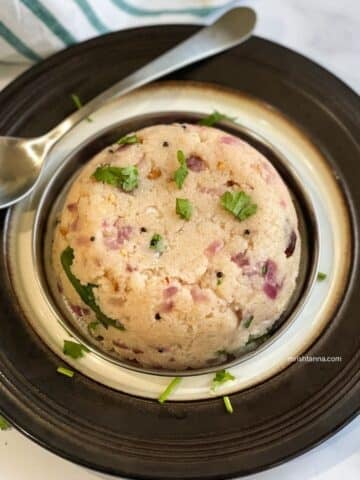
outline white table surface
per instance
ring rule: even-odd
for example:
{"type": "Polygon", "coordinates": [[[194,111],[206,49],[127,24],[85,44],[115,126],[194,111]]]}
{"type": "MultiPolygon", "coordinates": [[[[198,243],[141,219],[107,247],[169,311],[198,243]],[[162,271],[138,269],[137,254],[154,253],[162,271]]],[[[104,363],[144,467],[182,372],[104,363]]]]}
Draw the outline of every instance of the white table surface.
{"type": "MultiPolygon", "coordinates": [[[[316,61],[337,75],[360,94],[360,0],[249,0],[241,3],[254,6],[259,14],[257,34],[298,51],[316,61]]],[[[342,478],[349,480],[358,480],[360,476],[360,418],[358,417],[329,440],[307,453],[285,464],[262,473],[245,478],[253,480],[338,480],[342,478]]],[[[98,480],[100,475],[66,461],[48,452],[13,429],[5,432],[0,432],[0,480],[98,480]]],[[[27,67],[0,64],[0,89],[27,67]]]]}

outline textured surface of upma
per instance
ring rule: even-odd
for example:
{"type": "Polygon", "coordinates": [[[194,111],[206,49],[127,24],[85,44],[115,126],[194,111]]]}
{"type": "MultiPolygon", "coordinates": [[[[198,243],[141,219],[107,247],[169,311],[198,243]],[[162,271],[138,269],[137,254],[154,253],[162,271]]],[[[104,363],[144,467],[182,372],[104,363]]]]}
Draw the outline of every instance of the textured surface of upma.
{"type": "Polygon", "coordinates": [[[104,350],[149,367],[177,369],[202,367],[225,360],[225,353],[236,352],[254,339],[266,333],[283,312],[294,290],[299,268],[300,246],[296,211],[284,182],[267,159],[245,142],[218,129],[187,124],[153,126],[139,131],[133,137],[137,143],[110,146],[90,160],[72,185],[55,231],[53,247],[53,265],[59,286],[80,326],[88,331],[104,350]],[[139,185],[131,191],[93,178],[98,167],[109,167],[137,167],[139,185]],[[257,208],[242,220],[225,208],[222,199],[225,192],[236,194],[243,191],[257,208]],[[191,216],[187,221],[176,212],[176,198],[186,199],[192,206],[191,216]],[[174,174],[179,168],[179,150],[186,163],[182,168],[187,170],[181,190],[174,180],[174,174]]]}

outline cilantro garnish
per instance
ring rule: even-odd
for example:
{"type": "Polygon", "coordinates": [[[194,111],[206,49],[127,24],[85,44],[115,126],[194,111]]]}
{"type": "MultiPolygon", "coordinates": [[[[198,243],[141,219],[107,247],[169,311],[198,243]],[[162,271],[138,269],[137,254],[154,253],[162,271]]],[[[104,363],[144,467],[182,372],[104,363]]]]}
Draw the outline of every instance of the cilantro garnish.
{"type": "MultiPolygon", "coordinates": [[[[80,110],[83,106],[81,101],[78,95],[74,94],[72,94],[71,97],[72,100],[78,110],[80,110]]],[[[93,120],[90,116],[86,117],[86,118],[88,122],[92,122],[93,120]]]]}
{"type": "Polygon", "coordinates": [[[242,191],[238,192],[234,192],[226,191],[221,197],[221,205],[227,210],[232,213],[237,218],[241,221],[246,219],[256,213],[257,209],[257,205],[253,203],[250,197],[246,193],[242,191]]]}
{"type": "Polygon", "coordinates": [[[105,165],[98,166],[92,176],[98,181],[120,188],[125,191],[129,192],[135,189],[138,185],[138,170],[136,166],[120,167],[112,166],[107,164],[105,165]]]}
{"type": "Polygon", "coordinates": [[[229,397],[228,396],[224,396],[223,399],[225,407],[227,412],[231,414],[233,413],[233,408],[229,397]]]}
{"type": "Polygon", "coordinates": [[[192,213],[192,205],[188,199],[176,198],[176,212],[178,215],[186,220],[190,220],[192,213]]]}
{"type": "Polygon", "coordinates": [[[74,257],[74,250],[69,246],[61,253],[61,263],[64,270],[68,278],[72,285],[79,295],[83,302],[91,308],[95,312],[97,320],[103,324],[105,328],[112,326],[121,330],[126,328],[118,321],[108,317],[102,312],[96,302],[95,296],[93,290],[98,286],[93,284],[82,285],[80,281],[75,276],[71,271],[71,267],[73,263],[74,257]]]}
{"type": "Polygon", "coordinates": [[[212,391],[214,391],[222,385],[228,381],[232,381],[236,378],[230,373],[224,369],[217,372],[216,373],[212,381],[211,388],[212,391]]]}
{"type": "Polygon", "coordinates": [[[249,328],[254,318],[254,316],[252,315],[250,316],[246,319],[245,319],[244,323],[244,327],[247,328],[249,328]]]}
{"type": "Polygon", "coordinates": [[[180,162],[180,167],[175,171],[174,178],[175,182],[179,189],[181,189],[186,178],[188,174],[188,170],[186,162],[186,158],[184,152],[178,149],[177,153],[177,157],[179,164],[180,162]]]}
{"type": "Polygon", "coordinates": [[[87,327],[89,332],[90,333],[94,331],[100,323],[101,322],[95,321],[91,322],[90,322],[87,327]]]}
{"type": "Polygon", "coordinates": [[[0,430],[5,431],[5,430],[9,430],[11,427],[11,426],[7,420],[3,417],[0,414],[0,430]]]}
{"type": "Polygon", "coordinates": [[[224,349],[220,350],[219,350],[215,353],[218,355],[226,355],[229,353],[224,349]]]}
{"type": "Polygon", "coordinates": [[[317,276],[317,280],[319,281],[323,281],[327,278],[327,274],[326,274],[322,272],[318,272],[317,276]]]}
{"type": "Polygon", "coordinates": [[[163,404],[168,398],[178,384],[180,383],[181,379],[180,377],[175,377],[166,388],[163,393],[159,396],[158,400],[160,404],[163,404]]]}
{"type": "Polygon", "coordinates": [[[245,345],[248,346],[250,345],[251,347],[256,348],[269,339],[271,335],[268,332],[264,334],[259,336],[254,335],[250,335],[245,345]]]}
{"type": "Polygon", "coordinates": [[[225,114],[223,114],[215,110],[215,111],[206,117],[198,121],[198,124],[206,126],[212,126],[217,123],[223,120],[234,122],[236,121],[236,117],[231,117],[225,114]]]}
{"type": "Polygon", "coordinates": [[[161,253],[164,251],[165,247],[162,236],[161,235],[156,233],[151,238],[149,247],[154,250],[160,253],[161,253]]]}
{"type": "Polygon", "coordinates": [[[89,349],[83,345],[76,342],[71,341],[67,340],[64,340],[63,353],[66,355],[71,357],[75,359],[83,357],[84,353],[85,352],[89,352],[89,349]]]}
{"type": "Polygon", "coordinates": [[[141,143],[139,138],[138,138],[136,134],[129,134],[120,138],[117,142],[118,144],[123,145],[128,144],[132,144],[141,143]]]}
{"type": "Polygon", "coordinates": [[[61,374],[70,378],[72,378],[74,375],[74,371],[71,370],[67,368],[59,366],[57,369],[57,372],[61,374]]]}

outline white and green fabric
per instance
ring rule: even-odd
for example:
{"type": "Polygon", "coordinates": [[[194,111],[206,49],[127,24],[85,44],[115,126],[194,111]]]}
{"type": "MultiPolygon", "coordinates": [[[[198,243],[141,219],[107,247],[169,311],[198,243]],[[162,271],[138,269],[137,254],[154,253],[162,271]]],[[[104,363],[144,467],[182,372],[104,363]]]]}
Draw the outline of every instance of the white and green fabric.
{"type": "Polygon", "coordinates": [[[205,23],[221,9],[237,2],[226,0],[0,0],[0,62],[7,63],[31,63],[36,62],[55,52],[72,44],[102,34],[135,26],[163,23],[186,23],[190,22],[205,23]]]}

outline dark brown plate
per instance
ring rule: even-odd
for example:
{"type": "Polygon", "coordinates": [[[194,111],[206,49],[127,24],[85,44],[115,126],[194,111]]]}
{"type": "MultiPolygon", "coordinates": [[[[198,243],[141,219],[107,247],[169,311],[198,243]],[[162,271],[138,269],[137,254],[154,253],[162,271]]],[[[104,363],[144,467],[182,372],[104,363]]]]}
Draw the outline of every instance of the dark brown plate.
{"type": "MultiPolygon", "coordinates": [[[[352,218],[353,238],[352,265],[346,292],[331,323],[307,354],[317,356],[342,356],[342,363],[296,363],[264,383],[232,396],[234,415],[226,415],[221,401],[216,399],[189,403],[178,402],[164,405],[113,391],[79,374],[70,380],[55,373],[59,359],[42,343],[23,317],[13,293],[5,254],[0,259],[1,301],[0,370],[0,409],[18,428],[43,446],[73,461],[101,471],[136,478],[177,479],[222,479],[255,472],[285,460],[306,450],[328,437],[353,417],[360,408],[360,325],[358,318],[359,300],[355,287],[359,285],[358,249],[360,192],[358,180],[360,173],[360,101],[357,95],[329,73],[297,54],[265,40],[253,38],[241,47],[181,71],[169,78],[210,82],[241,90],[277,108],[301,127],[332,165],[345,192],[352,218]]],[[[194,32],[197,26],[165,26],[130,30],[105,36],[71,48],[39,64],[10,85],[0,96],[0,133],[5,135],[36,136],[48,130],[73,110],[69,95],[75,91],[85,101],[130,72],[194,32]]]]}

